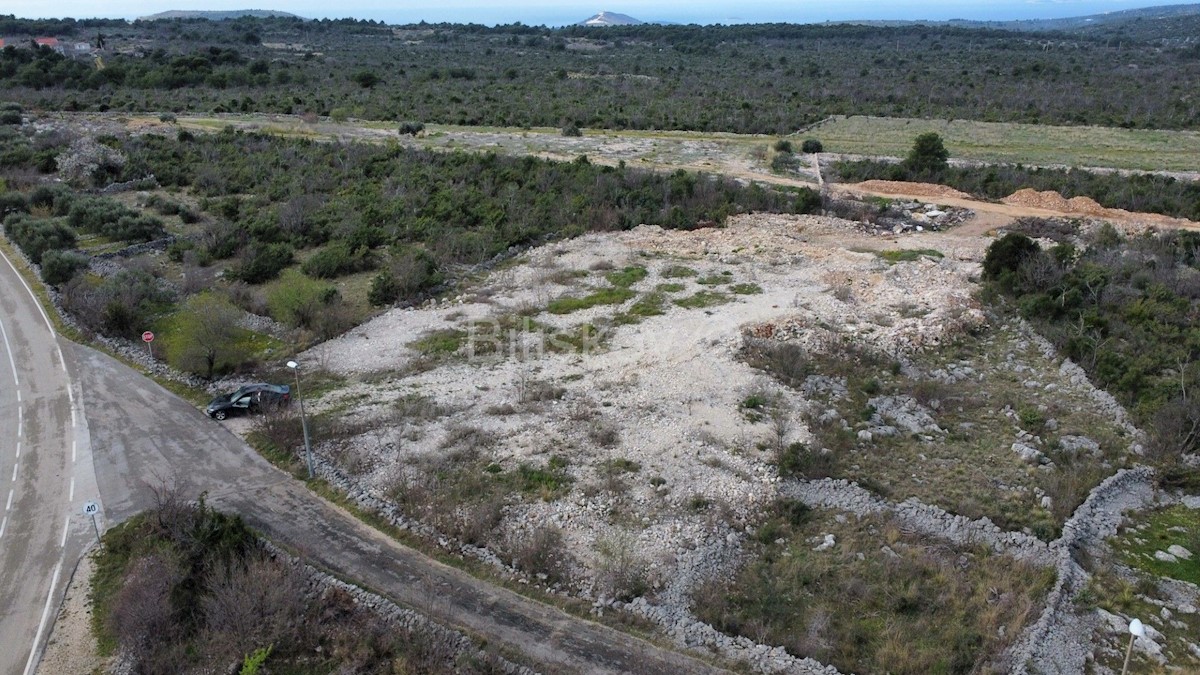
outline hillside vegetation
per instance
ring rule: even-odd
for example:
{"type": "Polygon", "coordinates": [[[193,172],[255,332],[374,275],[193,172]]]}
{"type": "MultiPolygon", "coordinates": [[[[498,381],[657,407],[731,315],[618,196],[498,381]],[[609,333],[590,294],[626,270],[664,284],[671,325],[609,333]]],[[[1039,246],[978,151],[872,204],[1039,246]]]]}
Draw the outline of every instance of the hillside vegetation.
{"type": "Polygon", "coordinates": [[[1167,45],[1124,35],[1044,34],[915,25],[896,27],[846,25],[640,26],[541,28],[523,26],[429,25],[390,27],[370,22],[243,18],[229,21],[169,20],[124,25],[0,20],[2,34],[57,34],[91,40],[103,36],[106,48],[102,70],[90,58],[74,61],[49,51],[0,51],[0,87],[28,106],[77,110],[249,111],[328,115],[474,125],[555,126],[787,133],[835,113],[1157,128],[1192,128],[1200,121],[1200,102],[1188,94],[1200,88],[1200,46],[1184,42],[1167,45]]]}

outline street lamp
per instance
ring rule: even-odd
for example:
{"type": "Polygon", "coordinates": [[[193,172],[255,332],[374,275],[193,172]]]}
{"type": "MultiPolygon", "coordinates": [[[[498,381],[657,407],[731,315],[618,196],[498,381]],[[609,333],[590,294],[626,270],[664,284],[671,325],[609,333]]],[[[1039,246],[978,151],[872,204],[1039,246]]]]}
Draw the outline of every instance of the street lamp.
{"type": "Polygon", "coordinates": [[[286,364],[295,374],[297,398],[300,404],[306,459],[308,478],[311,479],[314,477],[314,472],[309,433],[300,385],[299,365],[295,360],[290,360],[286,364]]]}
{"type": "Polygon", "coordinates": [[[1122,671],[1122,675],[1126,675],[1135,639],[1139,637],[1146,637],[1145,628],[1142,622],[1138,619],[1134,618],[1129,625],[1130,640],[1129,641],[1122,671]]]}

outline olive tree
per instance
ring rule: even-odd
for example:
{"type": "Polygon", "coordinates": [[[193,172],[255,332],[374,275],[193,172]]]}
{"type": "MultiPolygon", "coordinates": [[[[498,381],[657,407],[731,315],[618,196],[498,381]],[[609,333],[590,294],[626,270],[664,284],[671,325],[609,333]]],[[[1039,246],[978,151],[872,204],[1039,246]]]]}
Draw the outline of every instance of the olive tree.
{"type": "Polygon", "coordinates": [[[238,343],[243,330],[238,326],[242,313],[223,296],[211,291],[192,296],[185,301],[171,323],[171,329],[166,337],[168,360],[177,368],[201,374],[210,380],[219,367],[229,367],[246,358],[246,349],[238,343]]]}

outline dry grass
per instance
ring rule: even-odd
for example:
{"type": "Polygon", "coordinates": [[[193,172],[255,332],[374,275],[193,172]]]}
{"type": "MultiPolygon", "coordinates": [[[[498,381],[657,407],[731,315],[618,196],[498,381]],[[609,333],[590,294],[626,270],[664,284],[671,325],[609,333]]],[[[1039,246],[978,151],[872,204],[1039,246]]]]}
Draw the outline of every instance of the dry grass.
{"type": "Polygon", "coordinates": [[[716,581],[693,594],[694,609],[698,616],[725,632],[784,647],[795,656],[810,656],[846,672],[935,673],[991,672],[1006,669],[1001,654],[1026,623],[1036,618],[1041,600],[1053,580],[1052,572],[1030,568],[984,549],[955,550],[940,543],[907,534],[895,523],[881,518],[841,518],[834,512],[813,512],[798,503],[779,503],[769,519],[757,529],[751,562],[733,579],[716,581]],[[826,533],[836,533],[836,544],[827,551],[813,550],[826,533]]]}
{"type": "Polygon", "coordinates": [[[751,345],[745,358],[789,386],[800,387],[811,373],[846,379],[849,391],[843,398],[818,393],[807,424],[814,437],[807,447],[789,448],[779,454],[780,470],[813,478],[827,475],[854,480],[887,498],[901,501],[911,497],[972,518],[988,517],[1005,529],[1026,530],[1049,541],[1057,537],[1060,526],[1091,489],[1123,462],[1127,443],[1116,425],[1083,394],[1071,390],[1058,373],[1056,365],[1010,328],[994,328],[938,350],[913,356],[908,368],[841,348],[833,355],[806,354],[796,346],[765,341],[751,345]],[[867,441],[856,434],[889,422],[878,418],[869,401],[876,396],[911,397],[942,431],[906,432],[885,436],[875,433],[867,441]],[[1039,467],[1024,463],[1011,448],[1020,430],[1039,436],[1049,464],[1039,467]],[[1087,436],[1100,444],[1099,456],[1057,450],[1058,439],[1067,435],[1087,436]],[[952,365],[973,374],[950,383],[945,376],[952,365]],[[830,407],[838,412],[840,419],[819,419],[830,407]],[[1050,496],[1049,508],[1044,507],[1041,496],[1050,496]]]}
{"type": "Polygon", "coordinates": [[[855,116],[845,117],[838,116],[820,126],[810,134],[819,137],[827,152],[905,157],[917,135],[931,131],[940,134],[953,158],[995,162],[1149,170],[1200,171],[1200,131],[1132,130],[1096,127],[1070,127],[1009,123],[993,123],[962,120],[927,120],[855,116]]]}

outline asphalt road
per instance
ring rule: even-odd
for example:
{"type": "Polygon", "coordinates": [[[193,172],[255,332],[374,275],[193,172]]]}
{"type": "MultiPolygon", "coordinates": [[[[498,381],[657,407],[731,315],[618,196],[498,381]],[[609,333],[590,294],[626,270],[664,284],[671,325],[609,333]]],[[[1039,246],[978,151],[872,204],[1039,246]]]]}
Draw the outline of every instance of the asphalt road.
{"type": "Polygon", "coordinates": [[[0,516],[0,673],[28,675],[34,671],[66,588],[66,581],[87,544],[94,539],[90,520],[82,515],[82,504],[96,496],[86,426],[58,338],[34,297],[9,261],[0,251],[0,505],[4,506],[0,516]]]}
{"type": "Polygon", "coordinates": [[[192,406],[112,358],[83,346],[63,345],[68,361],[79,374],[94,452],[95,469],[108,519],[116,523],[154,504],[154,487],[174,483],[191,499],[204,492],[212,506],[241,514],[250,524],[319,567],[423,613],[440,622],[486,639],[489,643],[506,645],[553,672],[673,674],[722,672],[696,660],[526,598],[439,563],[388,538],[310,492],[304,485],[268,463],[236,436],[192,406]]]}

